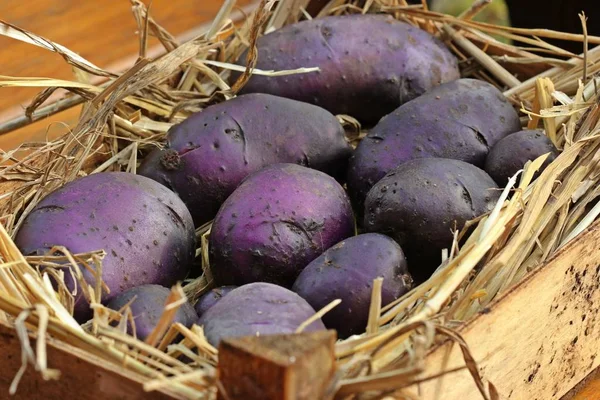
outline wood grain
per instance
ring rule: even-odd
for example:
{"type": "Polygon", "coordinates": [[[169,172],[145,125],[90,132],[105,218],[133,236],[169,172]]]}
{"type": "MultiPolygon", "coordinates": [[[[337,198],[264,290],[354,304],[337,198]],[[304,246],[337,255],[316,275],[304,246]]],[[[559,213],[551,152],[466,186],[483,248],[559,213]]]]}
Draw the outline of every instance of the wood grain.
{"type": "MultiPolygon", "coordinates": [[[[0,18],[6,21],[63,45],[99,66],[114,72],[125,69],[134,62],[139,50],[137,27],[129,1],[123,0],[37,0],[34,6],[27,2],[12,0],[0,1],[0,18]]],[[[38,76],[65,79],[72,79],[72,71],[60,56],[43,49],[0,36],[0,75],[15,76],[38,76]]],[[[222,0],[153,0],[150,11],[152,17],[174,35],[179,36],[195,30],[211,21],[222,4],[222,0]]],[[[47,131],[54,137],[66,131],[66,127],[59,124],[64,122],[68,126],[76,121],[80,107],[45,119],[31,126],[0,136],[0,149],[9,150],[26,141],[42,141],[47,131]]],[[[23,109],[40,90],[33,88],[0,88],[0,122],[23,114],[23,109]]],[[[237,7],[243,8],[255,3],[255,0],[237,0],[237,7]]],[[[152,37],[148,46],[159,46],[158,41],[152,37]]],[[[235,11],[237,16],[242,15],[240,11],[235,11]]]]}
{"type": "Polygon", "coordinates": [[[21,345],[13,329],[0,322],[0,391],[0,398],[15,400],[32,400],[67,399],[90,400],[106,399],[117,400],[174,400],[183,399],[175,394],[162,391],[144,392],[141,378],[132,372],[119,367],[109,366],[102,360],[56,340],[49,339],[47,349],[48,368],[60,369],[61,376],[58,380],[44,381],[30,364],[19,385],[15,396],[9,396],[9,388],[14,377],[21,364],[21,345]]]}
{"type": "MultiPolygon", "coordinates": [[[[574,242],[564,248],[545,265],[532,272],[523,282],[490,305],[488,310],[467,323],[460,331],[470,347],[483,375],[495,385],[502,399],[517,400],[558,400],[600,365],[598,354],[598,338],[600,334],[600,260],[598,256],[600,247],[600,222],[597,222],[574,242]]],[[[446,377],[441,386],[442,398],[448,400],[477,400],[481,398],[469,374],[464,370],[446,377]]],[[[427,374],[441,373],[448,344],[435,350],[427,359],[427,374]]],[[[449,369],[465,365],[458,346],[452,346],[450,360],[445,369],[449,369]]],[[[437,383],[427,383],[414,390],[420,390],[423,399],[433,399],[437,383]]]]}

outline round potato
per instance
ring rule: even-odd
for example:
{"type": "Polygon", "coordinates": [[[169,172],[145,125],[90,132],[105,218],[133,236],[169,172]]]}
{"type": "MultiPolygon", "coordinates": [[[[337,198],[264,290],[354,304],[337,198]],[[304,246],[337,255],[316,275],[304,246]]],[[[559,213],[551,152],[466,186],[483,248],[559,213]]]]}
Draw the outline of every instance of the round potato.
{"type": "Polygon", "coordinates": [[[331,177],[319,171],[293,164],[276,164],[265,168],[247,178],[224,203],[216,216],[210,235],[210,266],[217,285],[240,285],[255,282],[270,282],[289,288],[306,265],[332,245],[352,235],[354,230],[354,218],[349,200],[342,186],[331,177]]]}
{"type": "Polygon", "coordinates": [[[350,160],[347,179],[349,194],[357,210],[361,210],[366,196],[371,187],[391,170],[405,162],[414,159],[431,157],[461,160],[482,168],[489,150],[493,145],[506,136],[521,129],[520,121],[517,113],[501,92],[489,83],[473,79],[461,79],[437,86],[421,96],[405,104],[381,120],[360,143],[350,160]]]}
{"type": "MultiPolygon", "coordinates": [[[[145,284],[155,284],[170,286],[183,279],[190,273],[195,253],[195,236],[192,218],[184,203],[171,191],[154,181],[145,177],[123,172],[109,172],[94,174],[75,180],[46,196],[27,217],[15,236],[15,243],[24,255],[44,255],[54,246],[63,246],[73,253],[84,253],[103,249],[107,253],[102,262],[102,278],[110,290],[110,294],[104,293],[102,299],[105,303],[128,289],[145,284]]],[[[75,305],[75,317],[82,323],[92,315],[89,307],[79,289],[75,305]]],[[[82,266],[83,277],[92,286],[96,283],[93,275],[82,266]]],[[[65,273],[66,285],[71,289],[76,286],[69,273],[65,273]]]]}
{"type": "MultiPolygon", "coordinates": [[[[259,282],[241,286],[231,292],[203,314],[196,324],[203,327],[205,335],[209,343],[216,347],[222,339],[230,337],[251,336],[294,333],[299,326],[315,314],[315,310],[303,299],[295,293],[282,287],[268,283],[259,282]]],[[[324,330],[326,326],[318,319],[306,327],[305,332],[324,330]]]]}
{"type": "Polygon", "coordinates": [[[219,301],[226,295],[238,287],[236,286],[220,286],[222,287],[215,288],[206,293],[199,298],[197,304],[196,302],[195,310],[198,316],[202,316],[207,310],[213,306],[219,301]]]}
{"type": "Polygon", "coordinates": [[[509,179],[522,169],[527,161],[533,160],[545,154],[549,153],[549,155],[538,172],[534,177],[534,179],[558,156],[559,152],[550,139],[545,135],[543,130],[524,130],[509,135],[501,140],[492,147],[487,157],[485,165],[485,171],[495,180],[498,185],[503,186],[507,184],[509,179]]]}
{"type": "Polygon", "coordinates": [[[491,177],[479,168],[462,161],[438,158],[422,158],[409,161],[399,166],[374,185],[368,194],[365,204],[364,226],[367,232],[377,232],[388,235],[398,242],[406,254],[409,270],[415,281],[420,283],[427,279],[441,263],[441,250],[451,246],[453,239],[453,228],[462,229],[466,221],[473,219],[491,210],[499,197],[498,187],[491,177]]]}
{"type": "Polygon", "coordinates": [[[327,328],[337,330],[339,338],[346,338],[352,335],[364,333],[368,319],[372,293],[372,282],[379,277],[384,278],[381,292],[382,306],[386,305],[403,295],[411,288],[412,282],[403,251],[397,243],[387,236],[376,233],[365,233],[345,240],[328,249],[303,270],[293,285],[292,290],[300,295],[315,309],[321,309],[337,299],[341,299],[341,303],[321,318],[327,328]]]}

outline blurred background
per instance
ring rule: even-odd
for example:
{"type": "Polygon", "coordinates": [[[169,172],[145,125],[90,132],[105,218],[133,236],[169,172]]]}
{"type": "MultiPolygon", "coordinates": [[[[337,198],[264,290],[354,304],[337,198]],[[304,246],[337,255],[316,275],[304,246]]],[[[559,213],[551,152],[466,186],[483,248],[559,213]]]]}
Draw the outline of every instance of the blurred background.
{"type": "MultiPolygon", "coordinates": [[[[0,5],[0,19],[45,37],[63,45],[99,66],[112,71],[121,71],[130,67],[137,57],[139,48],[136,22],[133,17],[130,0],[38,0],[31,2],[20,0],[1,0],[0,5]]],[[[577,33],[581,33],[581,22],[578,15],[584,9],[588,17],[588,29],[590,34],[600,35],[600,6],[596,0],[493,0],[491,5],[475,19],[482,21],[525,28],[544,28],[577,33]]],[[[72,71],[59,55],[0,35],[0,75],[21,77],[33,76],[72,79],[72,71]]],[[[171,33],[183,41],[205,30],[222,4],[222,0],[152,0],[150,15],[171,33]]],[[[0,149],[8,150],[27,140],[43,138],[50,122],[75,121],[80,109],[77,107],[12,133],[0,136],[0,149]]],[[[19,116],[40,89],[0,88],[0,122],[19,116]]],[[[474,0],[428,0],[429,8],[456,15],[469,8],[474,0]]],[[[236,15],[241,17],[259,0],[238,0],[236,15]]],[[[575,53],[582,53],[581,43],[554,41],[554,43],[575,53]]],[[[312,0],[307,9],[313,15],[330,0],[312,0]]],[[[64,133],[66,128],[63,124],[53,124],[48,131],[52,136],[64,133]]],[[[156,40],[149,40],[150,55],[161,48],[156,40]]],[[[413,0],[408,3],[421,4],[421,0],[413,0]]]]}

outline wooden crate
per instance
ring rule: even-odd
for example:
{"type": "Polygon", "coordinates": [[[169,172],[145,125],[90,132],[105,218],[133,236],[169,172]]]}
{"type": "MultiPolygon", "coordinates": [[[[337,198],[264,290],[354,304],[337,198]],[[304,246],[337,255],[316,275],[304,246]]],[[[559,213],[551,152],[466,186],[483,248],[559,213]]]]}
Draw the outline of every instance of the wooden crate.
{"type": "MultiPolygon", "coordinates": [[[[485,379],[494,383],[502,399],[550,399],[571,398],[577,385],[600,366],[596,338],[600,333],[595,323],[600,316],[600,257],[595,254],[600,248],[600,221],[598,221],[546,263],[529,273],[527,277],[478,315],[465,323],[458,329],[471,349],[485,379]]],[[[30,365],[19,386],[15,399],[77,398],[83,399],[102,398],[130,400],[141,399],[180,399],[177,394],[164,389],[147,392],[143,386],[145,378],[124,368],[120,368],[56,339],[48,339],[48,366],[61,370],[61,378],[56,381],[44,381],[30,365]]],[[[482,398],[467,370],[463,370],[412,388],[413,392],[426,400],[434,398],[438,389],[445,400],[469,400],[482,398]]],[[[0,322],[0,393],[7,393],[21,362],[21,348],[14,328],[0,322]]],[[[447,369],[464,365],[463,355],[456,344],[444,344],[432,350],[426,360],[426,374],[432,375],[447,369]]],[[[283,392],[285,387],[284,382],[273,381],[274,385],[280,384],[283,392]]]]}

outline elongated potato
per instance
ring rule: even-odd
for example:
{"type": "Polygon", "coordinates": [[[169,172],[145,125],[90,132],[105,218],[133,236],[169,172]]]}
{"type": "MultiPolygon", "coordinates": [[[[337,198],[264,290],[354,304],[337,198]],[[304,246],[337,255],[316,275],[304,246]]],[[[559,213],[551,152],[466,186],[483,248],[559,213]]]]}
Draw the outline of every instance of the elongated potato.
{"type": "Polygon", "coordinates": [[[175,126],[168,132],[166,150],[156,150],[148,155],[138,170],[139,174],[149,177],[168,187],[179,195],[191,212],[196,226],[200,226],[215,217],[219,207],[245,177],[265,166],[276,163],[295,163],[319,170],[340,179],[344,176],[351,148],[345,138],[343,128],[332,114],[316,106],[292,100],[265,94],[252,94],[238,97],[209,107],[175,126]]]}
{"type": "Polygon", "coordinates": [[[390,172],[371,189],[366,199],[364,223],[366,231],[385,234],[396,240],[405,252],[410,273],[416,282],[420,283],[427,279],[441,263],[441,250],[445,248],[449,249],[453,240],[453,228],[462,229],[466,221],[473,219],[491,210],[495,204],[500,192],[492,178],[479,168],[462,161],[439,158],[422,158],[406,162],[390,172]]]}
{"type": "Polygon", "coordinates": [[[210,265],[216,285],[241,285],[256,282],[268,282],[289,288],[304,267],[328,248],[353,234],[354,220],[350,202],[343,188],[331,177],[319,171],[293,164],[276,164],[267,167],[249,176],[224,203],[215,218],[210,235],[210,265]]]}
{"type": "MultiPolygon", "coordinates": [[[[347,15],[326,17],[289,25],[261,37],[257,42],[258,56],[256,68],[267,70],[285,70],[306,67],[319,67],[320,72],[272,77],[253,75],[241,93],[268,93],[318,105],[336,114],[348,114],[368,124],[374,123],[403,103],[416,97],[437,84],[458,79],[460,75],[456,59],[442,43],[425,31],[384,15],[347,15]]],[[[240,57],[239,64],[246,65],[247,52],[240,57]]]]}
{"type": "Polygon", "coordinates": [[[430,157],[435,157],[461,160],[482,168],[489,150],[495,143],[509,134],[521,129],[519,118],[517,113],[501,92],[489,83],[473,79],[462,79],[437,86],[421,96],[405,104],[381,120],[360,143],[350,160],[347,181],[350,196],[356,208],[362,211],[362,205],[369,189],[387,173],[399,165],[411,159],[430,157]]]}

